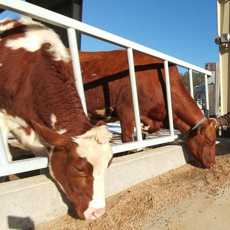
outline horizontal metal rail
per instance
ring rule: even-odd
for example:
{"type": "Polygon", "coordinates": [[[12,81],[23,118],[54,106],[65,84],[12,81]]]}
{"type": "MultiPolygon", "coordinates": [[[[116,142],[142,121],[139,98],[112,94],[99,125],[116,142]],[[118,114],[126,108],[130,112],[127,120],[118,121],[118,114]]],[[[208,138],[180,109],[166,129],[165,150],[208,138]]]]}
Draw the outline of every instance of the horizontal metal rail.
{"type": "Polygon", "coordinates": [[[0,177],[7,176],[13,174],[31,171],[34,170],[45,168],[47,168],[48,164],[48,158],[46,157],[36,157],[23,160],[11,161],[9,161],[8,156],[8,154],[10,154],[7,143],[4,138],[7,138],[5,137],[4,137],[1,130],[0,131],[0,177]]]}
{"type": "Polygon", "coordinates": [[[46,157],[36,157],[27,159],[21,160],[19,160],[7,163],[8,164],[2,165],[0,163],[0,177],[25,172],[46,168],[48,167],[48,158],[46,157]]]}
{"type": "Polygon", "coordinates": [[[136,149],[140,149],[146,147],[168,143],[174,141],[177,136],[175,135],[176,136],[171,136],[159,137],[154,139],[150,139],[139,141],[125,143],[117,145],[113,145],[112,148],[114,154],[131,150],[136,149]]]}
{"type": "Polygon", "coordinates": [[[89,25],[76,20],[54,12],[32,4],[27,2],[23,2],[19,0],[0,0],[0,6],[1,8],[14,10],[45,22],[68,29],[68,28],[72,28],[80,31],[85,34],[89,35],[93,37],[113,43],[122,47],[129,48],[157,57],[163,60],[167,60],[169,62],[177,64],[177,65],[192,69],[194,70],[211,76],[212,74],[211,72],[195,65],[189,63],[163,53],[144,46],[121,37],[105,31],[89,25]]]}

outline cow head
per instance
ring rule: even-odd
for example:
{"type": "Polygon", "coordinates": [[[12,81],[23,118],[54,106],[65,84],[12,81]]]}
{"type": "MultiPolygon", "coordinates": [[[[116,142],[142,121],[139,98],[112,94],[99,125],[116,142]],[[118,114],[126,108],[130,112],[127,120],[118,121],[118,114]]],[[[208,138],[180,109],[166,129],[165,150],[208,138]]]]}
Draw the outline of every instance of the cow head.
{"type": "Polygon", "coordinates": [[[74,206],[76,211],[80,218],[92,220],[104,214],[105,210],[105,203],[104,180],[105,172],[112,157],[112,152],[110,144],[111,135],[104,126],[94,127],[84,134],[80,136],[72,138],[65,135],[61,135],[54,131],[37,123],[33,122],[32,126],[43,140],[51,147],[51,152],[49,156],[50,161],[49,166],[50,174],[74,206]]]}
{"type": "Polygon", "coordinates": [[[207,119],[205,122],[196,129],[190,132],[186,140],[186,144],[188,148],[189,151],[202,163],[204,167],[208,168],[212,167],[215,163],[215,155],[216,151],[215,147],[216,141],[216,121],[213,119],[207,119]]]}

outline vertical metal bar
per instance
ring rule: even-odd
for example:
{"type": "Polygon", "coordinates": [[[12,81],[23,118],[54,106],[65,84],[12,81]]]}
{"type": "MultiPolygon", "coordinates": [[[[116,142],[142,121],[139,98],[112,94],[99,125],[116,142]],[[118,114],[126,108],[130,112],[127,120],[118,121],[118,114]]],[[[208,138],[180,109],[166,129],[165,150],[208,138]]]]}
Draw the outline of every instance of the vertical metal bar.
{"type": "Polygon", "coordinates": [[[193,78],[192,69],[189,69],[189,78],[190,92],[192,98],[194,98],[194,94],[193,83],[193,78]]]}
{"type": "Polygon", "coordinates": [[[83,109],[86,115],[87,115],[87,109],[85,96],[84,91],[82,76],[81,71],[80,61],[79,57],[79,53],[77,43],[76,31],[72,28],[68,28],[67,30],[70,49],[72,59],[72,63],[73,67],[75,81],[77,90],[82,103],[83,109]]]}
{"type": "Polygon", "coordinates": [[[206,110],[209,111],[209,93],[208,82],[208,78],[206,73],[205,76],[205,91],[206,105],[206,110]]]}
{"type": "Polygon", "coordinates": [[[173,116],[172,107],[171,92],[170,81],[169,68],[169,64],[167,60],[164,61],[165,78],[166,87],[167,99],[168,112],[169,122],[170,135],[173,136],[174,136],[174,131],[173,116]]]}
{"type": "Polygon", "coordinates": [[[5,143],[6,143],[4,139],[4,136],[1,129],[0,130],[0,165],[5,165],[9,164],[8,158],[8,154],[10,154],[8,149],[6,149],[6,147],[5,143]]]}
{"type": "Polygon", "coordinates": [[[218,68],[220,68],[219,64],[216,64],[215,80],[215,114],[218,116],[220,116],[220,111],[221,113],[220,109],[221,107],[220,100],[220,77],[219,73],[220,69],[218,68]]]}
{"type": "Polygon", "coordinates": [[[137,136],[137,140],[140,141],[142,140],[142,134],[140,118],[139,107],[137,91],[136,79],[135,74],[134,60],[133,55],[133,50],[132,48],[128,48],[127,50],[128,58],[129,70],[131,86],[132,96],[133,105],[135,120],[137,136]]]}
{"type": "MultiPolygon", "coordinates": [[[[225,111],[224,103],[224,95],[223,74],[223,56],[221,50],[221,48],[219,48],[219,81],[219,87],[220,105],[220,115],[223,115],[225,111]]],[[[221,4],[218,0],[217,3],[217,30],[219,38],[221,35],[221,31],[224,29],[222,28],[223,24],[221,14],[221,4]]],[[[219,101],[219,98],[216,99],[219,101]]]]}

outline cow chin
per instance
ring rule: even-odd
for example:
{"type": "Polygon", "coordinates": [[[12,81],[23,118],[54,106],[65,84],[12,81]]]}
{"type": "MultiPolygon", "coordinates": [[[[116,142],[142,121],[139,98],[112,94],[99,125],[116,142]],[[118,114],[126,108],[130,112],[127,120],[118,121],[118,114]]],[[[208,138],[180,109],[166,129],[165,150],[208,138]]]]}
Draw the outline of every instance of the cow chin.
{"type": "Polygon", "coordinates": [[[97,208],[89,207],[84,213],[84,218],[87,220],[94,220],[102,216],[105,212],[105,208],[97,208]]]}
{"type": "MultiPolygon", "coordinates": [[[[94,220],[102,216],[105,212],[105,201],[103,200],[99,200],[95,202],[94,200],[89,201],[87,198],[89,197],[85,197],[86,199],[82,198],[80,203],[79,201],[74,204],[76,213],[80,219],[90,220],[94,220]]],[[[79,197],[77,198],[79,199],[79,197]]]]}

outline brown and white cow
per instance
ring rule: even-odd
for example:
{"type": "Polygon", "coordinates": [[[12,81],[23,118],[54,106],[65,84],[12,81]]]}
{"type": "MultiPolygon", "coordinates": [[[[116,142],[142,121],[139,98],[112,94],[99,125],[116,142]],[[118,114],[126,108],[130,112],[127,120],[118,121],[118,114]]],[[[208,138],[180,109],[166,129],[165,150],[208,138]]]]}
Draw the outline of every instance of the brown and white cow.
{"type": "MultiPolygon", "coordinates": [[[[114,50],[116,51],[98,52],[82,52],[80,56],[81,58],[81,65],[84,79],[86,95],[89,113],[96,115],[103,115],[104,111],[107,115],[116,114],[121,123],[122,133],[122,140],[125,142],[131,141],[133,137],[134,123],[134,119],[127,57],[127,52],[124,50],[114,50]]],[[[169,66],[172,95],[173,116],[175,127],[186,135],[186,143],[189,150],[196,158],[202,162],[205,167],[211,167],[215,162],[215,148],[216,132],[215,130],[216,124],[215,120],[210,119],[206,119],[201,111],[189,94],[181,81],[176,65],[170,64],[170,68],[169,66]]],[[[134,52],[134,58],[138,92],[141,121],[145,125],[144,129],[153,132],[165,126],[167,118],[165,82],[164,64],[163,60],[143,54],[139,52],[134,52]]]]}
{"type": "Polygon", "coordinates": [[[56,33],[42,24],[24,16],[18,21],[5,20],[0,22],[0,128],[6,141],[10,132],[16,139],[15,145],[22,148],[33,151],[35,153],[42,153],[47,152],[49,157],[49,166],[50,174],[73,204],[80,218],[94,219],[102,215],[105,210],[104,177],[105,171],[112,157],[112,153],[110,143],[111,135],[104,126],[92,127],[88,119],[84,114],[80,100],[75,88],[69,53],[63,45],[56,33]]]}

